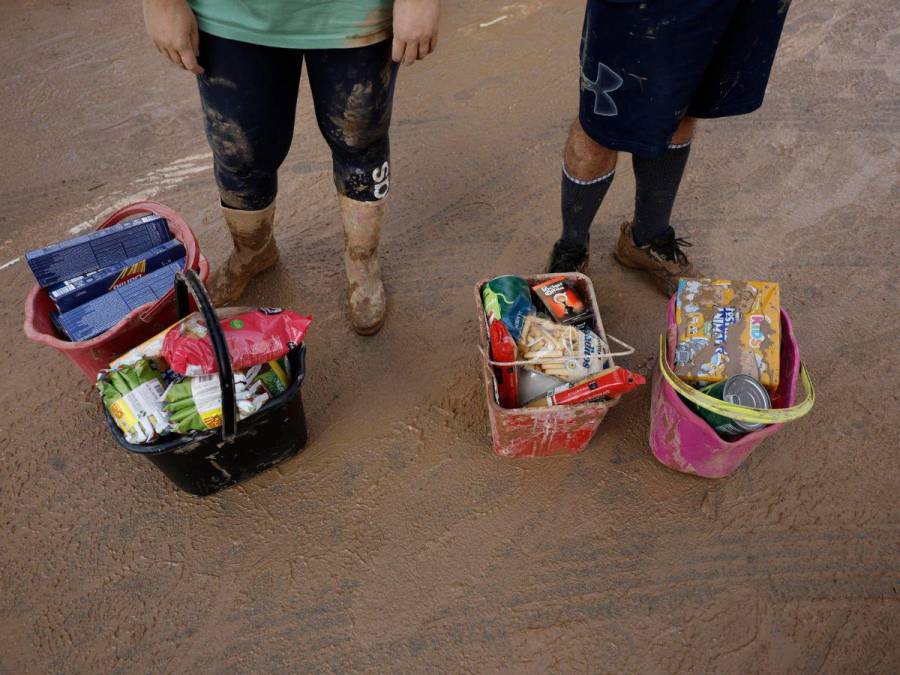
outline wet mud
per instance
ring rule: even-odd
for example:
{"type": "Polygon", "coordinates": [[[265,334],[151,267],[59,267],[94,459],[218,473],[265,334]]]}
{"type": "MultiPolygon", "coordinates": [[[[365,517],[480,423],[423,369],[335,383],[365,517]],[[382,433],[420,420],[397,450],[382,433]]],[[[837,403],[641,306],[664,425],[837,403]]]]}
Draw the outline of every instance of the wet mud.
{"type": "MultiPolygon", "coordinates": [[[[0,672],[541,672],[894,673],[900,669],[900,512],[896,495],[900,465],[896,394],[899,119],[896,112],[898,10],[890,3],[795,0],[764,106],[749,117],[699,123],[674,219],[700,269],[722,276],[777,280],[820,399],[812,416],[771,436],[728,478],[713,481],[675,473],[654,460],[648,449],[650,386],[643,387],[609,411],[583,454],[511,461],[492,454],[473,295],[475,281],[498,274],[539,272],[558,233],[560,155],[578,100],[579,3],[528,1],[502,7],[472,0],[449,3],[437,54],[399,73],[392,128],[392,191],[380,251],[391,312],[379,335],[361,338],[350,328],[330,149],[318,133],[306,82],[302,85],[295,143],[279,174],[278,239],[282,262],[248,287],[246,304],[282,305],[314,315],[304,399],[312,437],[306,451],[240,486],[201,500],[178,492],[148,461],[122,452],[110,439],[90,385],[59,357],[22,337],[22,304],[32,278],[23,262],[2,266],[120,200],[150,195],[182,212],[215,265],[229,253],[194,78],[166,64],[143,36],[140,13],[132,4],[84,0],[76,4],[5,3],[0,11],[0,126],[6,133],[0,170],[1,389],[0,394],[0,672]]],[[[610,251],[634,204],[630,163],[623,160],[591,234],[591,270],[606,331],[637,347],[621,364],[648,376],[665,322],[665,300],[639,274],[616,265],[610,251]]]]}

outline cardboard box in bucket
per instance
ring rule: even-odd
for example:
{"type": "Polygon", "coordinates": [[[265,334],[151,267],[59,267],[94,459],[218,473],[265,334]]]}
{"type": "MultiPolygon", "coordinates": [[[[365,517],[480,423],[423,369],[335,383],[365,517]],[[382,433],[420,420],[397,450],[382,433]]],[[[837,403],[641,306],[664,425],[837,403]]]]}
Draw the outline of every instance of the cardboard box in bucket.
{"type": "MultiPolygon", "coordinates": [[[[24,331],[28,339],[55,349],[77,366],[92,383],[96,380],[97,373],[116,357],[163,330],[177,320],[173,290],[157,301],[142,306],[132,311],[114,326],[99,336],[82,342],[62,340],[50,316],[56,308],[45,288],[36,283],[26,297],[24,331]]],[[[185,269],[193,269],[204,282],[209,274],[208,262],[201,253],[195,235],[180,215],[167,206],[153,202],[139,202],[122,208],[110,215],[97,229],[104,229],[130,218],[153,213],[165,218],[173,238],[181,242],[185,251],[185,269]]]]}

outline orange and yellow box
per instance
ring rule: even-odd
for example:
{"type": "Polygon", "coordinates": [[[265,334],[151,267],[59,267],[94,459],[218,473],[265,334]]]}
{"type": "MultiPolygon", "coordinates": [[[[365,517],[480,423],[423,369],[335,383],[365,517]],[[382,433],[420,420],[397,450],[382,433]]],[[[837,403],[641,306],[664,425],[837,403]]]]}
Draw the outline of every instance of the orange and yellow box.
{"type": "Polygon", "coordinates": [[[757,281],[733,281],[712,279],[680,279],[677,293],[675,319],[678,336],[675,357],[675,372],[684,381],[698,383],[715,383],[737,374],[751,375],[770,390],[778,387],[779,375],[781,332],[780,321],[780,291],[778,283],[757,281]]]}

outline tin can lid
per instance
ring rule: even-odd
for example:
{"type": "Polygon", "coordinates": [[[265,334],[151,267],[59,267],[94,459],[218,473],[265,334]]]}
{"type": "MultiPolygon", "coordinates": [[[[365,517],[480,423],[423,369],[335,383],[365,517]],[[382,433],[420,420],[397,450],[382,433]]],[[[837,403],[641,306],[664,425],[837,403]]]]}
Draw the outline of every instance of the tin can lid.
{"type": "MultiPolygon", "coordinates": [[[[756,379],[748,375],[741,374],[730,377],[726,382],[722,391],[722,400],[737,405],[762,409],[771,409],[771,400],[767,391],[756,379]]],[[[745,423],[734,421],[737,425],[749,431],[761,428],[766,425],[745,423]]]]}

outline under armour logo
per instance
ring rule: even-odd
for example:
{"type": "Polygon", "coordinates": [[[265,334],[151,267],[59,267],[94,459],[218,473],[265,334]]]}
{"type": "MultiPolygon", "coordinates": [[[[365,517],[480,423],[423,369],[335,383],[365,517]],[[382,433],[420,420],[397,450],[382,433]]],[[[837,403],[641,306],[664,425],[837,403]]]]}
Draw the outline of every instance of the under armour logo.
{"type": "Polygon", "coordinates": [[[581,90],[593,92],[595,96],[594,113],[603,116],[616,116],[618,111],[616,104],[608,93],[616,90],[622,86],[623,80],[619,75],[603,63],[598,63],[598,72],[596,80],[589,79],[582,70],[581,77],[581,90]]]}

